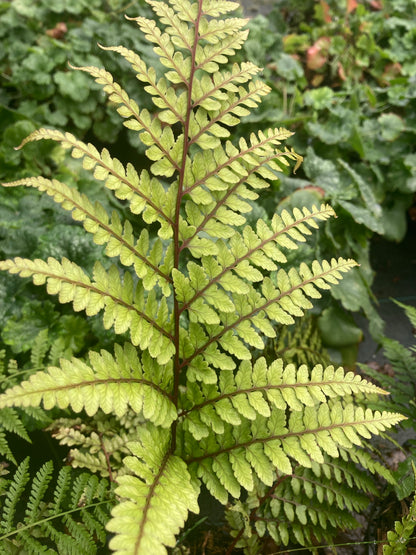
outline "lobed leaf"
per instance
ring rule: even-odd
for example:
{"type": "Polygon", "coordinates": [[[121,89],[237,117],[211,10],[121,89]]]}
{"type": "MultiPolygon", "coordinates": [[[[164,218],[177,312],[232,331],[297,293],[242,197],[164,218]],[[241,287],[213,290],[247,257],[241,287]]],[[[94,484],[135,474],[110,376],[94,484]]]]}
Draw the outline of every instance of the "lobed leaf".
{"type": "Polygon", "coordinates": [[[130,408],[158,426],[169,427],[176,418],[176,410],[166,391],[170,384],[171,368],[166,369],[163,374],[149,356],[143,355],[141,362],[132,345],[126,344],[123,349],[115,344],[115,357],[105,350],[98,353],[90,350],[89,357],[90,365],[75,357],[70,360],[61,359],[59,367],[50,367],[45,371],[35,373],[26,381],[9,389],[0,396],[0,407],[17,406],[39,406],[42,402],[46,410],[56,406],[63,409],[69,406],[76,412],[86,411],[88,416],[95,415],[100,408],[106,414],[112,413],[121,418],[130,408]]]}
{"type": "Polygon", "coordinates": [[[116,333],[121,334],[130,329],[131,342],[143,350],[148,349],[150,354],[161,364],[167,363],[173,355],[174,348],[169,331],[169,313],[165,298],[158,303],[153,289],[145,299],[140,282],[135,288],[132,276],[126,272],[122,281],[116,267],[112,266],[108,273],[98,261],[94,267],[94,278],[93,282],[79,266],[65,258],[60,262],[50,256],[47,262],[37,259],[33,261],[17,257],[13,260],[0,262],[0,269],[7,270],[13,274],[19,274],[23,277],[32,277],[34,285],[42,285],[46,283],[48,294],[58,294],[61,303],[72,302],[75,311],[85,310],[88,315],[94,315],[103,310],[103,322],[106,329],[113,326],[116,333]]]}
{"type": "Polygon", "coordinates": [[[65,133],[55,130],[43,128],[33,132],[20,144],[19,149],[29,142],[47,139],[59,142],[64,149],[70,149],[73,157],[78,159],[83,158],[83,164],[86,169],[94,170],[94,177],[105,182],[106,187],[113,191],[119,199],[129,201],[132,214],[143,214],[144,221],[149,224],[155,221],[159,222],[161,226],[159,233],[163,238],[169,238],[172,233],[171,224],[172,200],[161,184],[155,179],[150,177],[147,171],[143,170],[140,176],[130,162],[125,169],[118,159],[111,157],[107,149],[103,149],[101,153],[91,144],[86,144],[78,140],[70,133],[65,133]]]}
{"type": "MultiPolygon", "coordinates": [[[[197,444],[185,431],[189,453],[187,461],[193,471],[202,479],[209,489],[214,475],[218,477],[225,492],[239,498],[239,486],[245,487],[248,482],[236,469],[234,473],[232,462],[237,453],[244,453],[245,460],[250,464],[254,472],[259,469],[258,477],[271,487],[275,469],[281,476],[292,475],[294,462],[306,468],[312,468],[315,463],[322,465],[328,457],[339,457],[342,449],[342,455],[352,459],[361,451],[354,446],[363,446],[362,437],[367,438],[372,434],[379,434],[405,418],[399,414],[367,410],[347,403],[336,402],[330,404],[321,404],[317,407],[305,407],[302,411],[292,412],[287,420],[285,411],[273,408],[269,417],[258,416],[248,425],[241,424],[236,430],[229,424],[224,424],[224,433],[219,436],[200,437],[197,444]],[[262,467],[256,459],[261,452],[262,467]],[[350,437],[350,430],[358,433],[350,437]]],[[[222,494],[220,489],[212,488],[210,492],[222,502],[229,496],[222,494]]]]}
{"type": "Polygon", "coordinates": [[[172,454],[169,449],[169,432],[152,427],[148,427],[141,432],[139,441],[129,444],[131,455],[125,458],[124,462],[131,474],[119,477],[116,493],[122,499],[112,512],[112,518],[107,525],[107,529],[116,535],[110,540],[110,548],[118,555],[130,553],[141,554],[168,554],[165,546],[174,547],[176,543],[175,535],[185,523],[188,511],[199,512],[197,500],[199,488],[190,475],[182,459],[172,454]]]}

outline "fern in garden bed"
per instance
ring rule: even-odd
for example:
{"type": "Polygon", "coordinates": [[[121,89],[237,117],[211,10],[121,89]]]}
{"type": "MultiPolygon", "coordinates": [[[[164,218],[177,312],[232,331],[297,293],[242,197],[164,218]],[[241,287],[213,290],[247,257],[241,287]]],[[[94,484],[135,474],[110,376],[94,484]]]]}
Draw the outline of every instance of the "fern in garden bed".
{"type": "MultiPolygon", "coordinates": [[[[141,17],[133,18],[154,49],[166,71],[163,76],[145,65],[138,55],[121,46],[104,48],[125,57],[159,110],[156,116],[140,109],[103,68],[76,68],[91,75],[104,89],[129,129],[139,134],[152,166],[141,172],[69,134],[44,128],[31,134],[23,143],[44,139],[56,140],[123,201],[137,218],[139,231],[74,189],[54,179],[27,178],[4,186],[31,186],[45,192],[72,214],[110,257],[118,257],[123,268],[113,265],[107,270],[97,261],[91,276],[68,259],[29,260],[20,258],[0,262],[1,269],[30,278],[66,303],[90,316],[102,311],[104,328],[112,327],[122,338],[112,351],[89,352],[88,359],[65,359],[6,391],[0,398],[0,407],[36,406],[68,408],[92,418],[99,414],[136,418],[117,479],[118,502],[107,525],[111,548],[118,554],[163,554],[172,545],[189,512],[199,512],[198,497],[202,483],[222,504],[241,497],[244,488],[266,506],[283,481],[303,480],[305,492],[292,485],[291,499],[282,493],[282,510],[291,523],[308,524],[315,535],[330,536],[335,526],[350,525],[349,510],[361,507],[357,494],[329,488],[330,476],[351,476],[351,483],[366,492],[368,488],[355,469],[355,463],[389,478],[389,474],[360,448],[368,438],[400,422],[402,415],[363,409],[353,398],[386,392],[341,368],[285,364],[280,360],[253,359],[253,349],[264,350],[264,338],[275,338],[278,325],[290,325],[312,307],[312,303],[356,265],[354,261],[340,258],[287,268],[285,251],[293,250],[334,213],[330,206],[296,209],[250,227],[244,222],[260,192],[292,162],[297,166],[302,158],[280,144],[292,134],[282,127],[254,133],[234,144],[227,140],[230,130],[270,91],[268,86],[254,77],[261,71],[250,62],[224,66],[246,39],[245,20],[226,16],[239,5],[225,0],[171,0],[167,3],[148,0],[161,24],[141,17]],[[293,511],[293,504],[309,497],[312,490],[322,504],[293,511]],[[336,518],[324,509],[323,501],[337,498],[336,518]]],[[[285,545],[291,538],[307,544],[312,536],[296,534],[300,525],[279,529],[278,540],[285,545]]],[[[240,537],[251,534],[251,519],[240,537]]]]}
{"type": "Polygon", "coordinates": [[[70,467],[64,466],[60,469],[56,481],[52,486],[53,468],[52,462],[47,462],[37,471],[30,484],[29,461],[27,457],[18,467],[12,479],[8,480],[3,477],[0,486],[0,553],[6,555],[21,553],[81,553],[87,555],[96,553],[98,543],[105,544],[106,539],[105,524],[108,520],[111,507],[114,503],[114,497],[107,481],[85,472],[74,477],[70,467]],[[51,547],[56,547],[57,551],[51,551],[51,547]]]}

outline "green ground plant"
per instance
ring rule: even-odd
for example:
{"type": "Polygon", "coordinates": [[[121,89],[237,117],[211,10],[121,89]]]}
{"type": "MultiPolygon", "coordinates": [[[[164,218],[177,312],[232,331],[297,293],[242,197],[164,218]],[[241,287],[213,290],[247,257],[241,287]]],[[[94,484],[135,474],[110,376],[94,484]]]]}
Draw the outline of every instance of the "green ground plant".
{"type": "MultiPolygon", "coordinates": [[[[310,243],[312,257],[336,251],[356,259],[360,264],[359,270],[348,275],[332,292],[340,308],[353,312],[364,311],[367,315],[372,333],[379,339],[382,334],[382,323],[372,305],[371,287],[373,276],[370,260],[370,240],[375,233],[399,242],[405,235],[407,226],[406,213],[416,190],[415,126],[416,68],[414,61],[416,5],[413,0],[386,0],[382,2],[323,0],[276,0],[274,9],[267,17],[259,16],[250,22],[250,36],[242,51],[242,55],[265,68],[264,75],[272,90],[259,112],[250,115],[245,121],[245,132],[254,124],[278,121],[297,132],[288,142],[304,157],[304,162],[296,179],[284,178],[263,203],[265,209],[275,210],[288,205],[307,205],[320,199],[331,204],[340,218],[327,223],[314,244],[310,243]]],[[[342,312],[338,310],[338,321],[343,321],[342,312]]]]}
{"type": "MultiPolygon", "coordinates": [[[[364,364],[360,366],[366,377],[370,377],[384,388],[388,388],[390,394],[388,399],[383,400],[379,399],[376,406],[378,410],[388,410],[397,411],[406,416],[406,420],[401,423],[400,429],[416,431],[415,423],[416,419],[416,359],[415,355],[416,345],[409,347],[404,346],[398,341],[384,336],[381,345],[383,353],[389,365],[389,371],[383,371],[383,368],[376,369],[364,364]]],[[[399,463],[395,476],[397,481],[395,491],[399,501],[414,493],[414,479],[413,466],[416,460],[416,444],[415,433],[406,435],[405,444],[401,446],[406,454],[405,460],[399,463]]],[[[416,307],[395,301],[404,311],[412,328],[416,329],[416,307]]],[[[404,443],[403,439],[400,443],[404,443]]]]}
{"type": "MultiPolygon", "coordinates": [[[[102,47],[126,60],[157,110],[155,115],[140,107],[106,70],[92,65],[74,68],[99,83],[128,129],[134,131],[144,145],[149,169],[136,169],[132,163],[123,164],[108,151],[79,140],[71,132],[42,128],[30,134],[20,147],[41,140],[56,141],[96,177],[131,213],[124,219],[74,187],[54,178],[35,176],[4,184],[6,188],[31,187],[49,195],[104,248],[104,257],[119,260],[119,265],[96,262],[91,272],[67,258],[29,259],[18,256],[0,263],[1,269],[31,280],[89,317],[102,313],[104,329],[112,328],[121,340],[109,349],[90,350],[87,355],[63,359],[6,390],[0,397],[0,408],[36,407],[78,413],[81,421],[57,421],[59,437],[77,446],[77,465],[109,476],[107,495],[111,498],[110,484],[115,483],[116,503],[105,526],[110,536],[109,546],[116,554],[165,554],[191,513],[198,513],[201,486],[224,505],[235,500],[228,516],[236,536],[229,546],[243,546],[247,553],[261,552],[261,540],[269,534],[280,546],[292,541],[309,546],[317,539],[331,539],[339,529],[353,526],[352,511],[362,509],[369,492],[375,492],[372,473],[391,481],[391,473],[373,458],[366,446],[371,434],[379,434],[404,419],[399,413],[372,411],[367,405],[382,389],[341,368],[287,364],[280,358],[268,361],[261,355],[267,338],[275,338],[277,327],[290,325],[357,265],[353,260],[342,258],[293,264],[289,258],[317,227],[336,214],[328,204],[284,210],[270,218],[252,218],[257,198],[289,165],[299,166],[302,157],[282,144],[292,133],[283,128],[264,129],[233,141],[230,134],[271,89],[256,77],[261,69],[249,62],[227,64],[247,39],[246,20],[228,16],[239,4],[225,0],[147,0],[157,19],[133,18],[160,61],[163,72],[148,66],[138,54],[122,45],[102,47]],[[104,462],[97,447],[97,437],[104,454],[104,462]]],[[[60,550],[53,527],[42,528],[40,540],[35,532],[27,539],[32,522],[23,521],[22,534],[16,523],[13,546],[60,550]]],[[[37,484],[47,484],[50,468],[37,474],[37,484]]],[[[47,486],[43,485],[32,494],[39,500],[47,486]]],[[[97,525],[96,543],[102,541],[102,529],[97,525]]]]}
{"type": "MultiPolygon", "coordinates": [[[[408,551],[408,545],[413,538],[412,537],[416,524],[416,497],[414,496],[406,514],[402,517],[401,521],[395,521],[394,530],[390,530],[387,534],[387,544],[383,546],[383,555],[405,555],[408,551]]],[[[416,472],[415,464],[412,462],[413,479],[415,478],[416,472]]],[[[415,480],[414,481],[414,490],[416,485],[415,480]]]]}

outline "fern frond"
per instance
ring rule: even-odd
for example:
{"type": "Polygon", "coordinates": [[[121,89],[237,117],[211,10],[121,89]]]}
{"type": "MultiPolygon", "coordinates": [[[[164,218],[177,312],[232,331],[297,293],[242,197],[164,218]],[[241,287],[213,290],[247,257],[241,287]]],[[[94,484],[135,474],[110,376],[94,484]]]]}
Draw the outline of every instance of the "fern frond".
{"type": "Polygon", "coordinates": [[[222,125],[235,125],[239,123],[239,118],[250,113],[245,106],[257,106],[261,101],[261,97],[266,95],[270,92],[270,88],[261,81],[257,81],[248,85],[248,90],[242,86],[238,90],[238,94],[231,92],[227,93],[227,100],[219,101],[209,96],[216,91],[216,87],[209,89],[201,83],[200,86],[199,97],[196,92],[195,104],[200,107],[192,114],[189,126],[191,139],[190,144],[198,144],[203,150],[219,148],[220,144],[220,138],[228,137],[231,133],[222,125]]]}
{"type": "Polygon", "coordinates": [[[26,513],[26,521],[29,525],[36,521],[40,505],[44,497],[46,491],[52,478],[53,469],[53,465],[52,461],[47,461],[38,471],[32,481],[32,487],[27,504],[26,513]]]}
{"type": "MultiPolygon", "coordinates": [[[[186,167],[183,181],[184,187],[184,194],[189,194],[192,200],[198,205],[206,205],[220,200],[215,197],[216,191],[226,191],[231,190],[244,198],[250,198],[246,185],[254,189],[268,187],[269,183],[264,179],[275,179],[275,173],[283,170],[278,163],[288,165],[286,158],[296,161],[298,166],[303,158],[288,149],[279,152],[276,148],[281,142],[289,137],[292,133],[282,128],[267,131],[267,136],[260,132],[258,137],[253,133],[250,138],[250,145],[242,138],[239,142],[239,150],[230,142],[226,142],[225,149],[218,145],[218,140],[215,136],[205,134],[211,124],[208,118],[201,109],[198,113],[202,114],[202,118],[195,122],[193,141],[204,139],[205,143],[199,145],[203,150],[195,155],[192,164],[186,167]]],[[[222,124],[231,125],[236,122],[224,117],[222,124]]],[[[219,137],[223,136],[220,125],[214,128],[219,137]]],[[[247,203],[242,203],[242,207],[236,210],[243,212],[249,211],[243,207],[247,203]]],[[[232,209],[231,199],[227,201],[225,205],[232,209]]],[[[190,124],[191,132],[194,127],[190,124]]]]}
{"type": "MultiPolygon", "coordinates": [[[[157,26],[155,21],[142,17],[126,18],[135,22],[139,26],[145,37],[148,41],[157,45],[153,49],[159,58],[161,64],[171,71],[165,72],[165,77],[174,84],[184,83],[188,83],[192,69],[191,70],[192,63],[190,55],[184,55],[179,51],[175,51],[175,47],[168,33],[162,32],[157,26]]],[[[197,7],[195,3],[193,8],[197,7]]]]}
{"type": "MultiPolygon", "coordinates": [[[[174,347],[171,340],[169,316],[165,297],[158,303],[156,299],[155,290],[151,291],[145,300],[140,282],[134,287],[133,278],[127,271],[122,282],[117,267],[112,266],[108,273],[98,261],[94,267],[94,280],[93,282],[79,266],[65,258],[60,262],[50,257],[47,262],[37,259],[33,261],[18,257],[13,260],[0,261],[0,269],[7,270],[13,274],[19,274],[23,277],[31,277],[36,285],[47,284],[48,294],[58,294],[61,303],[72,302],[76,311],[85,310],[88,315],[93,315],[104,309],[104,326],[108,329],[113,325],[116,333],[120,334],[130,330],[132,343],[139,346],[142,350],[147,349],[162,365],[170,360],[174,352],[174,347]]],[[[160,251],[155,258],[160,258],[160,251]]]]}
{"type": "MultiPolygon", "coordinates": [[[[220,16],[236,10],[240,7],[240,3],[226,0],[214,0],[212,1],[204,3],[202,9],[202,14],[212,17],[216,17],[220,16]]],[[[178,11],[183,9],[182,6],[186,3],[182,0],[172,0],[172,5],[173,5],[178,7],[178,11]]]]}
{"type": "Polygon", "coordinates": [[[172,234],[171,227],[173,223],[171,218],[173,209],[171,197],[164,189],[160,182],[154,178],[150,177],[147,171],[143,170],[140,176],[130,162],[125,169],[118,159],[111,157],[107,149],[103,149],[101,153],[91,144],[86,144],[76,138],[70,133],[63,133],[56,130],[41,128],[28,136],[17,148],[21,148],[29,142],[48,139],[59,142],[64,149],[71,149],[72,156],[77,159],[84,158],[83,163],[84,168],[94,171],[94,178],[105,182],[105,186],[114,192],[115,196],[120,199],[129,201],[132,214],[143,214],[144,221],[149,224],[158,221],[161,226],[159,232],[163,238],[169,238],[172,234]]]}
{"type": "MultiPolygon", "coordinates": [[[[366,440],[403,420],[402,415],[365,409],[363,399],[386,393],[362,378],[330,366],[309,368],[261,358],[253,364],[253,349],[264,349],[264,338],[275,338],[277,327],[292,324],[357,263],[342,258],[290,267],[286,251],[295,251],[320,224],[335,214],[328,205],[285,211],[269,220],[246,226],[246,215],[252,211],[259,192],[290,165],[298,167],[303,157],[281,144],[293,134],[280,126],[231,141],[230,129],[262,101],[270,87],[256,78],[260,70],[252,63],[225,65],[247,37],[246,20],[231,18],[215,19],[239,7],[229,0],[147,0],[159,22],[141,16],[133,18],[163,65],[150,68],[137,54],[122,46],[102,47],[126,59],[157,110],[153,113],[138,106],[106,70],[91,66],[74,68],[90,75],[104,90],[128,129],[136,131],[151,167],[141,172],[67,133],[46,129],[35,131],[20,144],[46,139],[60,143],[139,218],[138,230],[115,214],[110,218],[102,206],[59,181],[31,177],[6,186],[29,185],[47,193],[85,227],[108,256],[117,256],[126,268],[106,267],[97,262],[91,276],[71,261],[17,259],[0,262],[0,269],[32,280],[88,316],[102,312],[104,327],[130,336],[131,344],[88,354],[89,361],[65,357],[57,364],[37,373],[0,395],[0,407],[56,407],[85,413],[88,419],[55,421],[53,431],[60,441],[72,447],[73,466],[84,466],[117,481],[117,502],[110,521],[106,511],[113,501],[107,483],[86,472],[71,480],[67,470],[61,469],[54,494],[50,491],[52,466],[48,464],[38,472],[28,492],[27,464],[20,467],[5,498],[3,541],[27,552],[42,553],[53,545],[59,553],[93,554],[97,541],[105,542],[104,524],[111,534],[110,547],[118,555],[165,555],[190,512],[198,512],[198,496],[201,483],[223,504],[247,490],[248,503],[238,502],[233,513],[253,547],[266,532],[285,546],[290,539],[305,544],[313,538],[331,537],[338,526],[354,523],[350,513],[365,506],[364,493],[374,491],[369,475],[379,473],[391,482],[392,476],[371,455],[366,440]],[[27,509],[17,502],[25,492],[29,502],[27,509]]],[[[44,365],[45,352],[41,336],[32,360],[44,365]]],[[[20,431],[14,412],[8,413],[8,428],[20,431]]],[[[56,360],[59,348],[50,351],[49,358],[56,360]]]]}
{"type": "Polygon", "coordinates": [[[98,543],[105,544],[104,526],[101,522],[104,513],[106,521],[109,511],[114,502],[107,480],[100,480],[95,476],[85,473],[74,480],[69,467],[62,467],[59,472],[54,490],[51,492],[53,466],[51,462],[46,463],[35,475],[29,487],[29,459],[27,458],[19,466],[4,495],[0,499],[4,500],[0,512],[0,553],[5,555],[16,552],[51,553],[50,547],[56,546],[59,553],[82,553],[86,555],[95,555],[98,543]],[[23,502],[27,496],[27,503],[23,502]]]}
{"type": "Polygon", "coordinates": [[[138,427],[142,424],[140,415],[135,415],[135,422],[130,425],[120,427],[120,421],[106,416],[98,415],[87,423],[80,418],[66,418],[56,419],[47,429],[60,444],[71,447],[68,456],[72,467],[85,468],[92,472],[97,472],[104,477],[109,477],[112,481],[120,473],[124,473],[122,458],[130,452],[125,445],[136,437],[138,427]]]}
{"type": "MultiPolygon", "coordinates": [[[[148,68],[142,59],[134,52],[122,46],[105,47],[100,45],[103,50],[112,51],[119,53],[127,61],[136,72],[136,76],[140,81],[149,84],[144,88],[152,97],[154,104],[162,110],[158,114],[159,120],[172,125],[178,122],[184,123],[187,103],[186,96],[183,92],[178,95],[174,88],[167,85],[166,81],[163,77],[158,80],[154,68],[148,68]]],[[[109,99],[118,104],[118,96],[113,94],[112,85],[107,85],[103,90],[111,95],[109,99]]],[[[122,116],[129,113],[119,109],[122,116]]],[[[125,124],[128,128],[132,125],[129,120],[125,124]]],[[[156,135],[153,135],[154,143],[158,142],[156,135]]],[[[152,127],[146,131],[152,135],[152,127]]],[[[128,118],[131,114],[124,116],[128,118]]]]}
{"type": "Polygon", "coordinates": [[[30,360],[32,368],[36,369],[40,368],[45,365],[43,364],[50,346],[48,335],[48,331],[49,330],[45,329],[40,331],[36,337],[32,348],[30,354],[30,360]]]}
{"type": "MultiPolygon", "coordinates": [[[[399,341],[384,337],[381,342],[384,355],[391,365],[393,370],[394,374],[390,375],[363,364],[359,366],[367,375],[389,390],[391,397],[387,400],[377,400],[375,408],[400,411],[412,421],[416,418],[415,398],[416,398],[415,380],[416,374],[416,359],[414,353],[415,347],[408,348],[400,343],[399,341]]],[[[412,325],[416,319],[415,308],[396,302],[397,305],[403,308],[412,325]]]]}
{"type": "Polygon", "coordinates": [[[331,359],[328,352],[322,343],[322,338],[319,330],[316,324],[316,318],[307,314],[301,319],[296,321],[293,326],[278,326],[276,330],[276,338],[272,339],[267,342],[265,355],[267,360],[271,361],[277,358],[282,358],[285,363],[294,363],[299,366],[305,364],[311,367],[320,364],[327,366],[331,364],[331,359]]]}
{"type": "MultiPolygon", "coordinates": [[[[2,184],[7,187],[22,186],[29,186],[45,192],[65,209],[70,211],[74,220],[83,222],[84,229],[93,235],[95,243],[99,245],[107,244],[105,252],[110,257],[118,256],[122,264],[129,266],[133,265],[136,273],[143,281],[144,289],[153,289],[155,279],[167,296],[171,295],[168,283],[172,281],[169,275],[163,272],[159,266],[151,263],[154,253],[161,250],[160,240],[155,242],[150,251],[149,236],[148,231],[143,229],[136,243],[131,224],[127,220],[123,226],[117,213],[113,213],[111,221],[104,207],[97,201],[94,206],[85,194],[80,193],[75,189],[55,180],[51,180],[41,177],[32,177],[9,183],[2,184]]],[[[165,259],[162,264],[166,267],[167,260],[165,259]]]]}
{"type": "Polygon", "coordinates": [[[8,439],[6,435],[3,430],[0,429],[0,455],[6,459],[7,460],[12,462],[16,464],[16,460],[10,447],[8,439]]]}
{"type": "MultiPolygon", "coordinates": [[[[314,229],[318,227],[316,221],[324,221],[335,214],[333,209],[327,205],[323,205],[319,208],[313,207],[312,212],[305,208],[301,211],[295,208],[293,216],[284,210],[280,216],[276,214],[273,218],[270,227],[262,220],[258,220],[255,232],[251,227],[246,226],[241,234],[235,231],[228,245],[218,240],[216,249],[217,261],[205,257],[201,260],[205,275],[205,284],[203,288],[194,286],[191,273],[189,269],[191,291],[194,295],[186,300],[188,306],[200,295],[204,294],[213,284],[223,285],[231,272],[249,281],[261,281],[264,275],[254,268],[254,265],[268,271],[278,270],[276,262],[281,263],[288,262],[281,248],[293,250],[298,248],[297,242],[306,242],[306,237],[311,234],[310,228],[314,229]]],[[[182,248],[188,247],[194,256],[198,256],[199,243],[193,246],[195,235],[183,243],[182,248]]]]}
{"type": "MultiPolygon", "coordinates": [[[[253,188],[267,187],[267,183],[254,174],[258,171],[264,170],[265,163],[273,160],[275,156],[269,156],[246,170],[235,157],[234,167],[241,168],[239,175],[235,174],[231,178],[221,179],[217,173],[216,150],[212,152],[208,151],[196,155],[192,169],[193,179],[197,179],[189,189],[192,200],[187,201],[185,208],[188,217],[188,221],[181,219],[179,226],[182,243],[181,250],[187,247],[202,231],[215,238],[227,238],[232,236],[236,233],[235,226],[245,224],[244,214],[249,212],[253,209],[247,200],[256,200],[259,196],[245,185],[249,182],[253,188]]],[[[231,170],[224,165],[222,169],[227,172],[231,170]]],[[[327,216],[334,215],[333,209],[327,216]]],[[[185,184],[187,179],[185,174],[185,184]]]]}
{"type": "Polygon", "coordinates": [[[189,456],[186,460],[216,498],[224,503],[230,494],[236,498],[240,498],[240,487],[251,490],[253,470],[266,485],[271,486],[275,469],[282,475],[291,475],[293,471],[291,459],[306,468],[311,468],[313,463],[324,464],[325,456],[340,457],[339,447],[350,457],[358,450],[354,446],[363,444],[362,438],[368,438],[373,434],[378,434],[401,421],[404,417],[398,414],[366,410],[349,403],[344,404],[338,401],[311,407],[306,407],[302,410],[290,413],[288,419],[284,410],[272,409],[268,417],[258,416],[251,423],[246,418],[237,428],[224,422],[224,433],[216,436],[203,437],[197,442],[185,432],[185,443],[194,454],[189,456]]]}
{"type": "Polygon", "coordinates": [[[39,372],[31,376],[29,380],[15,386],[0,396],[0,407],[11,406],[39,406],[42,401],[46,410],[56,406],[63,408],[71,407],[76,413],[85,410],[90,417],[99,410],[122,416],[130,405],[136,413],[142,414],[149,420],[162,427],[169,427],[176,417],[176,410],[165,390],[169,387],[171,370],[159,368],[148,356],[144,355],[144,365],[139,359],[132,345],[127,344],[122,348],[115,344],[115,357],[103,349],[100,353],[92,351],[89,352],[90,366],[78,359],[61,360],[61,368],[51,367],[45,372],[39,372]]]}
{"type": "Polygon", "coordinates": [[[26,429],[26,428],[17,412],[12,408],[2,408],[0,411],[0,431],[2,439],[0,442],[0,452],[8,459],[15,463],[15,459],[9,447],[3,430],[17,435],[31,444],[31,440],[26,429]]]}
{"type": "MultiPolygon", "coordinates": [[[[234,375],[229,372],[220,374],[219,386],[190,383],[181,401],[185,409],[178,415],[184,419],[184,429],[188,430],[196,440],[206,437],[213,431],[217,434],[223,434],[225,424],[240,425],[243,419],[255,420],[258,415],[269,417],[274,407],[281,410],[303,411],[306,406],[315,407],[317,403],[326,403],[329,399],[359,393],[372,394],[386,394],[388,393],[352,372],[346,372],[341,367],[335,370],[332,365],[324,369],[321,365],[315,366],[310,373],[305,364],[297,368],[292,364],[284,366],[283,360],[276,360],[269,367],[263,357],[256,361],[254,365],[247,361],[243,361],[234,375]]],[[[235,351],[239,351],[239,346],[235,343],[235,351]]]]}
{"type": "MultiPolygon", "coordinates": [[[[183,136],[179,136],[176,140],[169,126],[165,128],[162,127],[159,119],[152,119],[148,111],[144,109],[141,113],[134,102],[128,98],[126,94],[117,83],[113,82],[113,78],[107,71],[94,67],[78,67],[73,69],[75,69],[87,72],[94,77],[99,84],[106,84],[104,90],[110,95],[110,100],[116,104],[123,104],[117,110],[122,117],[129,118],[134,115],[133,119],[127,119],[124,123],[125,126],[132,130],[140,132],[140,138],[143,144],[150,146],[146,151],[147,158],[156,161],[151,167],[153,174],[158,175],[165,175],[169,177],[180,170],[183,142],[183,136]]],[[[178,109],[187,107],[183,94],[178,100],[178,109]]],[[[165,88],[162,83],[158,83],[162,90],[165,88]]]]}
{"type": "Polygon", "coordinates": [[[0,533],[8,533],[12,531],[16,512],[17,506],[22,496],[26,486],[30,479],[29,470],[29,458],[26,458],[18,467],[14,475],[13,479],[9,485],[8,490],[3,498],[4,502],[3,503],[2,517],[0,520],[0,533]]]}
{"type": "MultiPolygon", "coordinates": [[[[220,283],[223,289],[231,296],[234,312],[226,305],[222,312],[214,312],[200,296],[191,302],[185,295],[193,295],[193,290],[189,286],[189,280],[176,270],[172,272],[177,296],[182,302],[182,306],[188,309],[193,325],[189,327],[189,338],[187,333],[182,336],[181,351],[183,358],[182,366],[187,366],[190,380],[201,380],[211,384],[217,380],[209,370],[210,365],[225,369],[235,369],[235,364],[229,356],[219,351],[219,344],[226,350],[231,341],[229,332],[233,331],[245,343],[256,348],[263,349],[264,343],[259,332],[271,337],[276,336],[271,322],[288,325],[294,322],[294,316],[303,316],[305,310],[311,308],[310,298],[320,298],[319,289],[327,289],[341,279],[341,273],[348,271],[357,264],[353,261],[343,259],[320,262],[315,261],[310,268],[303,262],[298,271],[292,268],[287,272],[280,268],[276,276],[277,288],[270,278],[264,278],[261,287],[262,295],[245,281],[229,272],[221,273],[221,267],[215,259],[206,257],[202,262],[210,283],[220,283]]],[[[226,264],[231,263],[232,258],[227,255],[226,264]]],[[[218,303],[222,302],[218,295],[218,303]]],[[[237,353],[234,347],[230,347],[237,353]]]]}
{"type": "Polygon", "coordinates": [[[110,546],[116,554],[138,553],[167,554],[165,546],[173,547],[176,543],[175,536],[183,525],[189,511],[199,512],[197,500],[200,488],[191,477],[183,460],[169,452],[170,432],[150,427],[141,431],[139,442],[128,444],[132,454],[123,461],[132,474],[119,477],[116,492],[123,500],[112,510],[112,518],[107,526],[108,531],[118,533],[110,542],[110,546]]]}
{"type": "MultiPolygon", "coordinates": [[[[407,513],[403,517],[401,521],[396,521],[394,525],[394,530],[387,531],[387,536],[388,544],[383,546],[383,555],[404,555],[408,552],[407,547],[416,526],[416,495],[415,493],[407,513]]],[[[416,468],[412,460],[412,468],[415,477],[416,475],[416,468]]],[[[415,483],[415,489],[416,487],[416,481],[415,483]]]]}

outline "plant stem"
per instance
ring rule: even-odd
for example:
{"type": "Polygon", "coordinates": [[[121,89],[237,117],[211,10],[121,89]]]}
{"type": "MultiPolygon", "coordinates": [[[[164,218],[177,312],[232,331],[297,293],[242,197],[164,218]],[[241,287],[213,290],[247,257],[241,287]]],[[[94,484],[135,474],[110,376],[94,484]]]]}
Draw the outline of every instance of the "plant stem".
{"type": "MultiPolygon", "coordinates": [[[[185,173],[186,163],[190,146],[189,131],[190,119],[193,108],[192,101],[192,91],[193,83],[196,67],[196,51],[199,35],[199,25],[202,12],[202,4],[203,0],[198,0],[198,13],[195,22],[195,31],[194,40],[191,53],[191,66],[187,94],[187,107],[183,130],[184,137],[183,144],[182,160],[179,174],[177,195],[173,230],[174,252],[174,268],[179,269],[180,247],[179,229],[180,213],[183,195],[185,173]]],[[[173,289],[174,301],[174,343],[175,347],[174,368],[174,379],[172,400],[176,408],[178,407],[179,385],[182,366],[179,353],[180,335],[180,318],[181,310],[174,290],[173,289]]],[[[176,435],[177,419],[172,423],[172,452],[176,447],[176,435]]]]}

